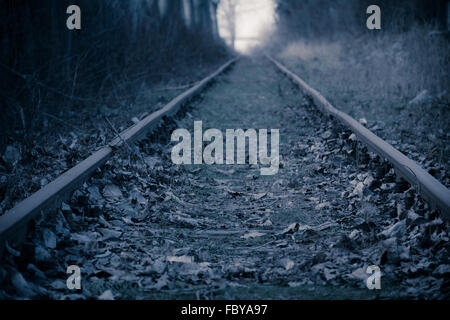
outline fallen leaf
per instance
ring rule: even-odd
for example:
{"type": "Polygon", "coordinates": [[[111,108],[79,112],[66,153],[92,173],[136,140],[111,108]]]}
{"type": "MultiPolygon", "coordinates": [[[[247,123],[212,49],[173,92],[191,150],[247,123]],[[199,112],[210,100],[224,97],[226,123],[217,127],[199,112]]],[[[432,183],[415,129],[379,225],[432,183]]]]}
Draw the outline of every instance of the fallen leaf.
{"type": "Polygon", "coordinates": [[[99,228],[97,229],[103,236],[101,240],[104,241],[111,239],[118,239],[121,237],[122,233],[122,232],[110,229],[103,228],[99,228]]]}
{"type": "Polygon", "coordinates": [[[298,231],[299,225],[298,223],[293,223],[291,224],[280,233],[284,234],[291,233],[298,231]]]}
{"type": "Polygon", "coordinates": [[[363,268],[359,268],[355,270],[348,276],[350,279],[359,280],[366,280],[368,278],[368,274],[365,272],[363,268]]]}
{"type": "Polygon", "coordinates": [[[253,194],[253,198],[256,200],[257,200],[261,199],[267,195],[267,192],[265,192],[261,193],[253,194]]]}
{"type": "Polygon", "coordinates": [[[192,263],[194,262],[194,258],[192,256],[188,256],[185,255],[181,256],[168,256],[167,259],[168,262],[188,263],[192,263]]]}
{"type": "Polygon", "coordinates": [[[107,201],[114,202],[120,200],[123,196],[123,195],[119,187],[115,185],[106,185],[103,190],[103,194],[107,201]]]}
{"type": "Polygon", "coordinates": [[[287,271],[293,268],[295,264],[294,261],[291,260],[287,258],[285,258],[280,261],[282,265],[285,269],[287,271]]]}
{"type": "Polygon", "coordinates": [[[157,282],[154,286],[157,290],[159,290],[168,285],[168,276],[166,272],[165,274],[160,277],[157,282]]]}
{"type": "Polygon", "coordinates": [[[53,232],[48,229],[44,229],[43,234],[44,243],[47,248],[54,249],[56,248],[56,245],[57,241],[56,236],[53,232]]]}
{"type": "Polygon", "coordinates": [[[248,233],[242,236],[241,238],[247,239],[251,238],[260,237],[265,235],[264,233],[256,232],[252,232],[248,233]]]}

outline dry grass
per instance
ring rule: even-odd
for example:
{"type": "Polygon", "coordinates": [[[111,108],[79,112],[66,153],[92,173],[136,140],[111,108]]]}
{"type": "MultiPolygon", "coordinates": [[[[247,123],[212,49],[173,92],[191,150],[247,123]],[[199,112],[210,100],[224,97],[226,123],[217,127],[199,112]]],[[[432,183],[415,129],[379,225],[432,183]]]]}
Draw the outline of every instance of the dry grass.
{"type": "Polygon", "coordinates": [[[366,118],[371,126],[376,123],[382,130],[376,132],[385,139],[391,140],[407,146],[406,151],[414,158],[422,162],[426,160],[442,165],[448,173],[450,168],[449,153],[450,137],[448,131],[450,121],[449,94],[449,69],[450,53],[448,40],[438,35],[430,35],[430,29],[417,27],[404,34],[381,34],[374,37],[366,35],[356,39],[344,38],[335,42],[294,42],[285,47],[280,56],[283,61],[332,102],[335,106],[356,118],[366,118]],[[413,104],[408,103],[424,90],[428,91],[426,98],[421,103],[413,104]]]}

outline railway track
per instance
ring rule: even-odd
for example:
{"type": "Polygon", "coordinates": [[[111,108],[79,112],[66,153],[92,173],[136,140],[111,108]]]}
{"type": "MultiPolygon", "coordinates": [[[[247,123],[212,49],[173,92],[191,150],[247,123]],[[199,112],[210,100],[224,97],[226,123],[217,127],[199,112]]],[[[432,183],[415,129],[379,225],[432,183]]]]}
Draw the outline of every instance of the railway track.
{"type": "MultiPolygon", "coordinates": [[[[322,180],[330,170],[338,170],[329,158],[338,153],[332,146],[332,139],[339,140],[341,133],[334,133],[330,119],[307,115],[311,110],[299,111],[292,107],[300,97],[281,79],[274,80],[259,69],[269,67],[261,62],[252,62],[230,80],[225,95],[205,101],[221,105],[214,108],[203,108],[202,114],[210,120],[208,126],[232,128],[233,124],[242,126],[242,117],[255,126],[270,125],[271,103],[279,103],[284,99],[289,101],[287,111],[277,110],[275,116],[280,126],[295,120],[297,124],[307,121],[307,125],[299,126],[304,136],[316,147],[312,149],[295,141],[297,127],[288,129],[289,142],[295,145],[294,149],[282,155],[287,158],[299,153],[301,157],[289,164],[281,163],[282,169],[288,167],[279,179],[270,180],[258,178],[251,166],[245,170],[234,167],[219,168],[211,166],[206,169],[197,168],[185,171],[161,164],[162,160],[170,161],[166,155],[160,155],[159,164],[154,166],[156,176],[162,175],[163,183],[153,182],[144,197],[155,197],[152,204],[138,196],[132,199],[133,206],[142,201],[151,217],[129,219],[121,217],[127,224],[127,233],[146,233],[154,239],[163,239],[161,247],[177,244],[169,257],[165,251],[166,261],[152,256],[148,272],[151,276],[151,285],[139,278],[140,287],[165,288],[172,271],[167,264],[196,264],[196,272],[207,273],[213,280],[214,266],[225,258],[228,249],[235,251],[228,262],[231,269],[224,271],[231,278],[237,274],[245,278],[257,277],[259,282],[265,282],[270,275],[257,272],[241,258],[256,250],[264,253],[271,260],[276,249],[284,252],[282,262],[274,262],[282,271],[276,277],[278,282],[288,277],[291,289],[309,284],[292,280],[293,267],[308,253],[307,238],[290,244],[294,234],[308,232],[314,237],[323,232],[336,242],[336,247],[353,248],[359,240],[341,234],[348,229],[372,228],[367,219],[356,226],[347,222],[351,215],[337,200],[347,192],[338,185],[327,186],[327,181],[319,181],[316,172],[321,173],[322,180]],[[215,249],[221,252],[212,258],[202,241],[206,234],[206,240],[213,239],[227,247],[215,249]],[[290,212],[296,204],[305,211],[314,208],[321,213],[316,216],[302,215],[302,224],[290,212]],[[246,94],[242,89],[246,88],[265,107],[237,106],[244,101],[246,94]],[[185,250],[173,234],[199,245],[200,252],[185,250]],[[329,196],[315,197],[308,185],[331,190],[329,196]],[[343,212],[330,221],[328,211],[336,207],[343,212]],[[270,217],[272,212],[287,210],[285,218],[270,217]],[[313,124],[326,127],[320,129],[321,138],[314,137],[313,124]],[[273,82],[282,83],[287,88],[273,92],[273,82]],[[190,187],[191,191],[178,190],[181,181],[190,187]],[[306,178],[302,188],[292,177],[302,180],[302,172],[306,178]],[[323,168],[317,168],[313,160],[323,159],[323,168]],[[164,264],[166,272],[155,269],[155,263],[164,264]],[[248,211],[250,216],[236,216],[237,211],[248,211]],[[190,176],[186,180],[175,178],[180,173],[190,176]],[[208,211],[218,214],[217,218],[203,214],[208,211]],[[266,120],[261,122],[259,110],[266,115],[266,120]],[[308,152],[315,153],[315,158],[307,160],[308,152]],[[173,206],[195,213],[190,215],[173,206]],[[172,212],[168,217],[160,214],[165,211],[172,212]],[[233,266],[234,260],[240,260],[240,266],[233,266]],[[242,245],[241,241],[256,241],[248,243],[242,245]],[[233,105],[229,110],[225,108],[228,104],[233,105]],[[297,260],[288,257],[292,253],[297,260]],[[163,229],[154,228],[162,224],[163,229]],[[300,167],[302,160],[307,164],[300,167]],[[250,180],[245,184],[238,181],[250,180]],[[172,229],[171,224],[180,227],[172,229]],[[164,192],[158,194],[160,187],[164,192]],[[305,194],[311,195],[307,200],[305,194]],[[190,178],[198,174],[198,178],[190,178]]],[[[121,151],[120,147],[138,141],[145,158],[151,153],[148,149],[152,142],[147,134],[165,118],[169,120],[190,100],[234,63],[234,59],[159,110],[123,132],[109,144],[28,198],[0,217],[0,244],[14,247],[26,238],[28,224],[39,215],[46,214],[57,208],[100,167],[105,164],[119,173],[120,162],[112,166],[113,156],[121,151]]],[[[430,205],[437,208],[445,219],[449,217],[450,191],[412,161],[350,117],[334,108],[325,98],[273,58],[267,58],[310,97],[324,114],[332,116],[343,124],[344,130],[353,132],[363,144],[389,162],[397,174],[409,181],[430,205]]],[[[322,278],[333,280],[339,277],[326,264],[323,252],[317,252],[310,264],[315,267],[322,278]]],[[[100,243],[127,236],[125,230],[120,231],[104,219],[109,213],[98,222],[102,227],[100,243]],[[108,227],[115,232],[107,232],[108,227]]],[[[371,173],[348,170],[339,174],[358,178],[363,187],[371,173]]],[[[103,207],[98,212],[114,210],[114,205],[96,198],[103,207]]],[[[96,259],[103,259],[118,252],[107,248],[96,259]]],[[[359,205],[349,199],[348,211],[353,212],[359,205]]],[[[119,197],[122,192],[108,186],[109,193],[119,197]]],[[[390,252],[381,253],[381,260],[388,259],[390,252]]],[[[89,196],[98,193],[83,186],[89,196]]],[[[381,199],[366,205],[373,208],[381,199]]],[[[190,272],[183,269],[181,280],[190,272]]],[[[380,217],[373,220],[381,222],[386,218],[380,217]]],[[[121,214],[132,211],[121,208],[121,214]]],[[[350,199],[359,195],[345,194],[350,199]]],[[[122,260],[133,259],[125,254],[122,260]]],[[[338,157],[341,164],[348,160],[338,157]]],[[[78,242],[84,242],[78,232],[78,242]]],[[[66,207],[61,210],[74,213],[66,207]]],[[[108,272],[113,275],[110,265],[108,272]]],[[[89,203],[95,207],[100,204],[89,203]]]]}
{"type": "Polygon", "coordinates": [[[0,257],[2,256],[4,245],[6,241],[13,243],[19,243],[23,241],[26,235],[27,226],[31,219],[42,213],[42,211],[57,207],[75,189],[90,177],[93,172],[110,158],[119,147],[137,140],[155,127],[160,122],[163,117],[169,117],[177,112],[181,106],[200,92],[219,75],[232,65],[237,59],[233,59],[222,66],[216,71],[171,101],[161,109],[147,116],[143,120],[122,132],[107,146],[99,150],[83,161],[29,197],[22,201],[0,217],[0,257]]]}
{"type": "Polygon", "coordinates": [[[272,61],[275,65],[295,83],[299,86],[306,95],[310,96],[323,113],[338,120],[347,128],[357,135],[358,139],[372,151],[388,161],[395,169],[397,174],[408,181],[432,206],[439,208],[446,219],[450,219],[450,191],[436,179],[423,169],[415,162],[407,157],[388,143],[377,136],[354,119],[345,113],[338,110],[327,101],[319,92],[312,88],[303,80],[273,58],[268,55],[268,59],[272,61]]]}

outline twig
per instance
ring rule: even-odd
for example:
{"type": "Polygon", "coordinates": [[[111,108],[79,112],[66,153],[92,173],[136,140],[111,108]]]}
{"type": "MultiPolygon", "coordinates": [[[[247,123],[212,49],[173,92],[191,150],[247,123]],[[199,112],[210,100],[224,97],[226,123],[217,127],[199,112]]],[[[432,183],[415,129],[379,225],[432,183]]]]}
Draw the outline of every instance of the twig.
{"type": "MultiPolygon", "coordinates": [[[[119,139],[126,145],[130,152],[131,153],[133,153],[133,150],[126,140],[125,141],[119,132],[118,132],[114,126],[106,116],[105,115],[105,119],[119,139]]],[[[142,155],[138,150],[137,152],[135,152],[139,157],[142,162],[144,167],[147,174],[148,176],[149,174],[149,173],[147,169],[147,166],[144,159],[142,155]]]]}

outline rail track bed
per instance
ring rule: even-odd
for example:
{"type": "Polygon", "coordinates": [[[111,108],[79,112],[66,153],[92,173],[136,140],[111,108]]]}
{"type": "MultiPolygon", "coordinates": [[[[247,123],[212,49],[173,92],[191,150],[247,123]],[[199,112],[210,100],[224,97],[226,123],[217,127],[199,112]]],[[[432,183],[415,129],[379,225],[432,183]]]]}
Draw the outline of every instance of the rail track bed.
{"type": "Polygon", "coordinates": [[[246,59],[237,62],[227,74],[218,76],[214,85],[173,115],[165,119],[161,127],[138,142],[122,143],[119,149],[54,212],[50,209],[35,218],[21,247],[6,242],[0,270],[0,298],[109,299],[221,298],[226,299],[307,299],[314,298],[343,299],[412,298],[445,299],[449,297],[448,222],[425,202],[407,182],[398,179],[392,167],[355,140],[353,133],[336,121],[322,115],[308,98],[302,96],[296,86],[266,58],[246,59]],[[233,128],[280,129],[280,170],[274,176],[261,176],[259,165],[173,165],[171,159],[171,133],[178,128],[185,128],[192,133],[195,120],[202,120],[204,128],[216,128],[222,131],[233,128]],[[66,267],[74,264],[81,268],[82,289],[73,291],[66,287],[66,267]],[[378,265],[382,271],[381,290],[368,290],[365,282],[368,265],[378,265]]]}

